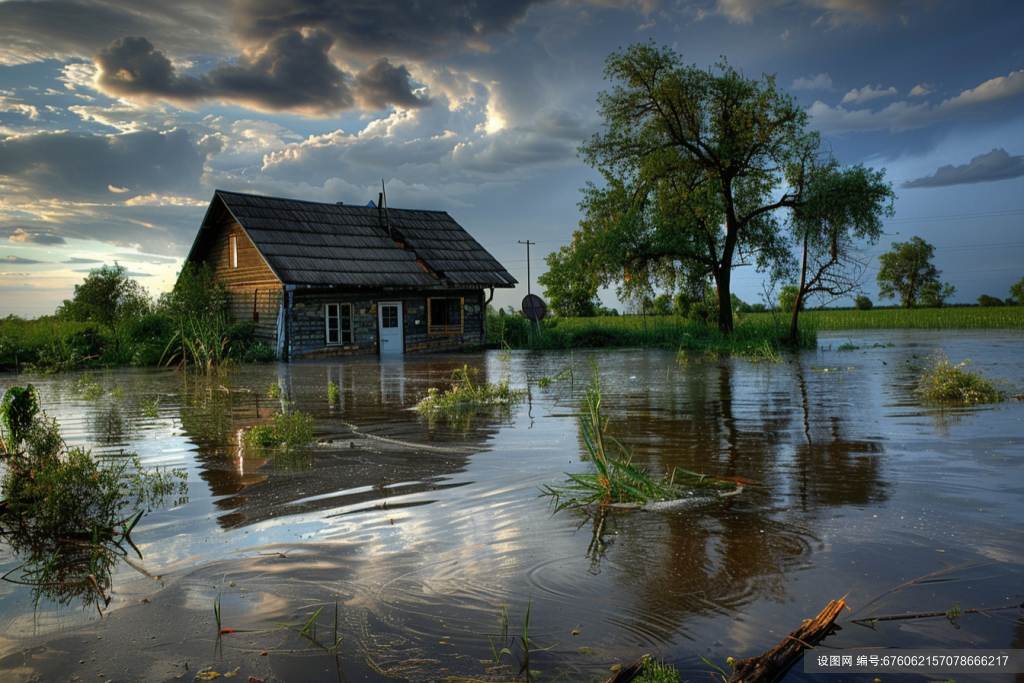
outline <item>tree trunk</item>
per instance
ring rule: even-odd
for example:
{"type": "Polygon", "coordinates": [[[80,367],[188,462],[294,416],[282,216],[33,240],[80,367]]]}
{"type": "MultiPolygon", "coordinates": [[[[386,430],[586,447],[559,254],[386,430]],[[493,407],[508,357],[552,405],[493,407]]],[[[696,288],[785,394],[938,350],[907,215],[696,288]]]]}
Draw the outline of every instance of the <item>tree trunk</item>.
{"type": "Polygon", "coordinates": [[[726,335],[731,335],[733,332],[733,319],[730,289],[731,268],[723,265],[716,277],[716,287],[718,298],[718,308],[719,312],[718,325],[720,332],[726,335]]]}
{"type": "Polygon", "coordinates": [[[805,235],[803,243],[800,277],[799,281],[797,294],[794,303],[794,308],[791,319],[791,323],[788,342],[790,346],[795,348],[799,346],[798,317],[806,285],[807,256],[808,246],[808,236],[805,235]]]}

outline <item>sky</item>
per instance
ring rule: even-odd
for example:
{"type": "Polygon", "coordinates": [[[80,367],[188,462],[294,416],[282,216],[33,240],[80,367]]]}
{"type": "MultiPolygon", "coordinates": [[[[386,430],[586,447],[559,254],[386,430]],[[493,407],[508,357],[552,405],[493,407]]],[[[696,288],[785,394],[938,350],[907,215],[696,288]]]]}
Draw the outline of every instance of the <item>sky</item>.
{"type": "MultiPolygon", "coordinates": [[[[607,55],[641,41],[669,47],[686,62],[706,69],[723,57],[749,77],[775,73],[778,87],[796,97],[841,164],[884,168],[898,198],[880,243],[864,247],[874,266],[862,290],[877,303],[876,255],[917,235],[935,246],[935,264],[957,291],[954,303],[974,303],[981,294],[1003,298],[1024,273],[1024,3],[1014,0],[261,0],[0,0],[0,316],[51,314],[93,268],[119,262],[155,296],[171,286],[216,189],[352,204],[375,201],[384,180],[390,207],[447,210],[522,283],[495,295],[496,305],[518,307],[528,288],[525,240],[531,241],[531,292],[543,294],[536,282],[547,254],[570,242],[579,221],[580,188],[601,177],[578,156],[578,146],[603,128],[596,96],[613,85],[603,77],[607,55]]],[[[763,277],[749,266],[733,273],[733,291],[747,302],[764,301],[763,277]]],[[[604,291],[605,305],[617,305],[613,291],[604,291]]]]}

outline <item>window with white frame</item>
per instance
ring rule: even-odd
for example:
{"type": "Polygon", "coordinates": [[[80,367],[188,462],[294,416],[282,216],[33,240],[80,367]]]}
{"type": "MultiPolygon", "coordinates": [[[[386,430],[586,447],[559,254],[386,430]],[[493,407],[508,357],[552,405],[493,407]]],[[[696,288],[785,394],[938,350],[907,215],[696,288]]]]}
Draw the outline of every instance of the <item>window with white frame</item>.
{"type": "Polygon", "coordinates": [[[428,324],[428,334],[462,334],[464,330],[464,298],[446,297],[448,298],[428,298],[427,302],[428,324]]]}
{"type": "Polygon", "coordinates": [[[326,331],[326,345],[332,345],[352,344],[352,304],[327,304],[325,317],[326,331]]]}
{"type": "Polygon", "coordinates": [[[232,235],[230,238],[230,248],[231,268],[238,268],[238,259],[237,240],[237,236],[232,235]]]}

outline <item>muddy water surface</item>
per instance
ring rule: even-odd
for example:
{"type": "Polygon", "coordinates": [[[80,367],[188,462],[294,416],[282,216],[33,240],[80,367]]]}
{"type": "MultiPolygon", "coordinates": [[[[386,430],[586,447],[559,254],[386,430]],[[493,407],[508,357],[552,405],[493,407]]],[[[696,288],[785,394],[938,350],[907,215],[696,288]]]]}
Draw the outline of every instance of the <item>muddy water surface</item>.
{"type": "MultiPolygon", "coordinates": [[[[1024,648],[1023,617],[1024,578],[1024,403],[945,411],[924,406],[913,392],[924,358],[940,347],[954,360],[1024,391],[1024,338],[1018,333],[926,333],[915,331],[821,336],[822,349],[774,364],[639,350],[356,360],[243,368],[210,384],[189,382],[169,371],[133,370],[47,377],[0,376],[0,388],[32,380],[70,443],[110,455],[135,450],[146,464],[187,468],[189,498],[150,512],[131,534],[143,558],[116,566],[111,601],[102,620],[87,600],[58,605],[37,588],[0,582],[0,680],[190,680],[204,670],[288,681],[474,678],[511,681],[521,669],[523,625],[529,609],[530,668],[537,680],[604,680],[610,667],[648,653],[667,659],[692,680],[706,676],[710,661],[757,655],[839,596],[851,605],[829,647],[1024,648]],[[552,509],[538,488],[564,481],[566,472],[586,472],[575,417],[593,356],[600,370],[611,433],[633,448],[635,460],[660,473],[676,467],[756,482],[730,501],[672,511],[619,513],[601,524],[552,509]],[[510,411],[468,421],[428,423],[411,408],[465,362],[479,369],[481,382],[510,376],[513,386],[529,387],[528,400],[510,411]],[[268,422],[281,409],[297,409],[315,416],[320,446],[281,457],[239,452],[237,430],[268,422]],[[916,612],[943,612],[955,606],[987,613],[859,625],[854,620],[916,612]],[[219,600],[223,627],[236,631],[218,637],[213,608],[219,600]],[[330,382],[340,387],[336,405],[327,401],[330,382]],[[281,387],[281,398],[269,398],[270,385],[281,387]]],[[[26,558],[1,545],[0,572],[16,571],[26,558]]]]}

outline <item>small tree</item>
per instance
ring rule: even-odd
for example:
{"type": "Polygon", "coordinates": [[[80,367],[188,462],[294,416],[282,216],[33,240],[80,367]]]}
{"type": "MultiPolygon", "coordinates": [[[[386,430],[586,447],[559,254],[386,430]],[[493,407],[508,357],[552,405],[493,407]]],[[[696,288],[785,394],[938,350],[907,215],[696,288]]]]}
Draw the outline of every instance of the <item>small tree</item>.
{"type": "Polygon", "coordinates": [[[1024,306],[1024,277],[1019,282],[1011,286],[1009,291],[1011,297],[1016,305],[1020,306],[1024,306]]]}
{"type": "MultiPolygon", "coordinates": [[[[779,294],[779,300],[780,310],[784,313],[793,313],[796,306],[798,291],[798,286],[788,285],[782,287],[779,294]]],[[[800,309],[802,310],[804,301],[800,301],[800,309]]]]}
{"type": "Polygon", "coordinates": [[[545,260],[549,268],[547,272],[538,277],[538,283],[546,288],[545,295],[552,311],[557,315],[563,317],[589,317],[597,315],[600,302],[597,295],[599,281],[596,273],[589,267],[587,256],[574,243],[548,255],[545,260]]]}
{"type": "Polygon", "coordinates": [[[934,254],[934,247],[916,235],[907,243],[894,243],[891,251],[878,257],[881,264],[877,277],[880,298],[894,298],[899,293],[902,307],[913,308],[920,304],[939,306],[956,292],[951,285],[940,283],[938,277],[941,273],[930,261],[934,254]]]}
{"type": "Polygon", "coordinates": [[[1004,301],[996,297],[994,297],[984,294],[983,294],[978,297],[978,304],[982,307],[999,307],[1004,306],[1004,301]]]}
{"type": "Polygon", "coordinates": [[[172,290],[161,295],[159,305],[176,322],[186,321],[191,317],[200,318],[223,316],[228,310],[226,289],[223,284],[216,282],[212,268],[205,262],[200,265],[189,262],[184,265],[172,290]]]}
{"type": "Polygon", "coordinates": [[[919,300],[921,305],[928,308],[941,308],[946,302],[946,300],[954,296],[956,291],[954,286],[947,283],[941,283],[937,281],[929,282],[922,286],[919,300]]]}
{"type": "Polygon", "coordinates": [[[814,164],[810,176],[806,201],[794,210],[792,223],[794,235],[801,250],[799,277],[795,297],[796,305],[790,307],[791,319],[789,343],[794,346],[798,345],[798,313],[802,311],[805,298],[812,293],[833,298],[844,296],[859,289],[860,281],[867,269],[867,262],[860,256],[855,244],[858,239],[874,245],[882,233],[882,216],[892,216],[895,197],[890,185],[884,182],[884,170],[876,171],[859,165],[841,170],[835,160],[828,158],[814,164]]]}
{"type": "Polygon", "coordinates": [[[104,266],[98,269],[93,269],[81,284],[75,286],[72,300],[66,300],[58,310],[58,316],[81,321],[93,321],[109,328],[114,339],[116,353],[120,358],[120,336],[124,323],[129,320],[143,316],[151,310],[151,302],[144,288],[137,282],[128,276],[127,269],[115,262],[114,266],[104,266]]]}
{"type": "Polygon", "coordinates": [[[672,295],[668,293],[664,293],[654,298],[652,304],[652,315],[664,316],[671,315],[673,306],[672,295]]]}
{"type": "Polygon", "coordinates": [[[870,298],[864,295],[856,296],[855,303],[855,310],[871,310],[873,307],[873,303],[870,298]]]}

